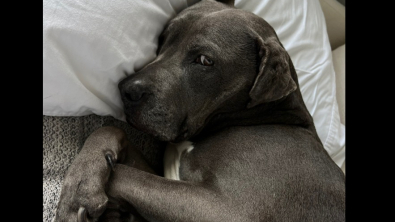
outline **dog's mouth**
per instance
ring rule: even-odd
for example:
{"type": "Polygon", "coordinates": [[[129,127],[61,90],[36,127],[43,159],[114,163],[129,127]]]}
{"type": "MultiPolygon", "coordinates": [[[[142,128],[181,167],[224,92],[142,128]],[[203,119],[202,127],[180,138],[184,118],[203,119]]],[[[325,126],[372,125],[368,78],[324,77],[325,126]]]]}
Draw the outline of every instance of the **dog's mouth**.
{"type": "Polygon", "coordinates": [[[155,131],[156,130],[151,130],[150,128],[143,125],[137,122],[132,118],[127,115],[126,116],[126,120],[128,124],[139,131],[140,131],[153,136],[161,140],[166,140],[166,137],[162,136],[155,131]]]}
{"type": "Polygon", "coordinates": [[[130,115],[126,114],[126,120],[129,125],[138,130],[153,136],[158,139],[162,141],[168,141],[176,143],[184,141],[188,139],[189,137],[189,132],[187,124],[187,117],[185,117],[179,126],[174,128],[175,127],[168,127],[163,125],[159,125],[151,124],[153,126],[151,126],[147,124],[140,123],[139,118],[132,118],[130,115]],[[170,129],[173,128],[173,130],[170,129]]]}

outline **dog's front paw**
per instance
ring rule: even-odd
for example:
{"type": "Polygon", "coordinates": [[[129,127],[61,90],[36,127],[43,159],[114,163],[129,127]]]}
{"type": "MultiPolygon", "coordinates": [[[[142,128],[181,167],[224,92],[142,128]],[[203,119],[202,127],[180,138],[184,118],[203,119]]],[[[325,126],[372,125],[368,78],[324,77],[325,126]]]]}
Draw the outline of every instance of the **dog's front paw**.
{"type": "Polygon", "coordinates": [[[108,198],[105,192],[105,187],[110,175],[111,171],[114,166],[115,160],[111,154],[104,154],[100,152],[87,156],[77,156],[77,157],[68,170],[63,183],[60,199],[58,203],[58,207],[56,212],[55,221],[64,221],[83,222],[96,221],[99,217],[106,209],[108,202],[108,198]]]}

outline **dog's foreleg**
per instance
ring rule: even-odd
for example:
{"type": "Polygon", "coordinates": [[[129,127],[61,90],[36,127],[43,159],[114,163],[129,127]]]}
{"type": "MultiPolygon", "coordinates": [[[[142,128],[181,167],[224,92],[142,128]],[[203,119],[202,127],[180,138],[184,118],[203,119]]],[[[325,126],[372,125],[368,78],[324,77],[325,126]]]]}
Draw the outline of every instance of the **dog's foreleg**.
{"type": "Polygon", "coordinates": [[[211,186],[183,181],[172,180],[145,172],[122,164],[117,164],[110,178],[106,194],[121,201],[125,201],[134,206],[139,213],[146,219],[150,221],[244,221],[237,213],[238,211],[232,208],[230,200],[224,196],[211,186]]]}

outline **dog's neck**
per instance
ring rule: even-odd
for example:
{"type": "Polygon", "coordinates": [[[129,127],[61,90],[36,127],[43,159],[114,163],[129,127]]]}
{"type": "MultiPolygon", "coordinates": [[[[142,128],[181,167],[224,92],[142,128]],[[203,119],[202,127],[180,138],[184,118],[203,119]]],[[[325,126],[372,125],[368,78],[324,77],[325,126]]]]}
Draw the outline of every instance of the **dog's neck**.
{"type": "MultiPolygon", "coordinates": [[[[276,124],[300,126],[309,130],[318,138],[314,125],[313,120],[304,103],[299,88],[297,90],[280,100],[263,104],[261,104],[249,109],[246,108],[238,111],[230,112],[222,112],[220,111],[210,117],[204,127],[200,131],[199,133],[190,139],[191,141],[211,135],[217,131],[224,128],[234,126],[248,126],[259,125],[276,124]]],[[[247,100],[245,104],[247,104],[247,100]]]]}
{"type": "Polygon", "coordinates": [[[313,119],[308,110],[304,102],[300,89],[296,71],[290,58],[289,59],[288,64],[290,64],[291,75],[297,86],[296,90],[285,97],[279,100],[267,103],[261,104],[251,108],[246,108],[249,101],[249,88],[234,97],[233,101],[238,101],[237,103],[231,102],[220,109],[207,119],[206,123],[199,132],[189,139],[192,141],[206,137],[211,135],[217,131],[227,127],[236,126],[248,126],[261,125],[276,124],[300,126],[310,131],[315,138],[320,141],[314,125],[313,119]],[[236,104],[240,104],[240,107],[234,107],[236,104]]]}

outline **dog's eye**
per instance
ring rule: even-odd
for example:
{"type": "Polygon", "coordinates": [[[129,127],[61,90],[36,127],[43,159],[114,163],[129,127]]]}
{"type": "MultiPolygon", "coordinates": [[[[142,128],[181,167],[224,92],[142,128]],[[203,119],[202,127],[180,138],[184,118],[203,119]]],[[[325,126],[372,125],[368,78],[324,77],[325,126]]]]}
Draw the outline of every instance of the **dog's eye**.
{"type": "Polygon", "coordinates": [[[202,55],[198,56],[195,60],[195,62],[205,66],[212,66],[214,63],[211,59],[204,55],[202,55]]]}

